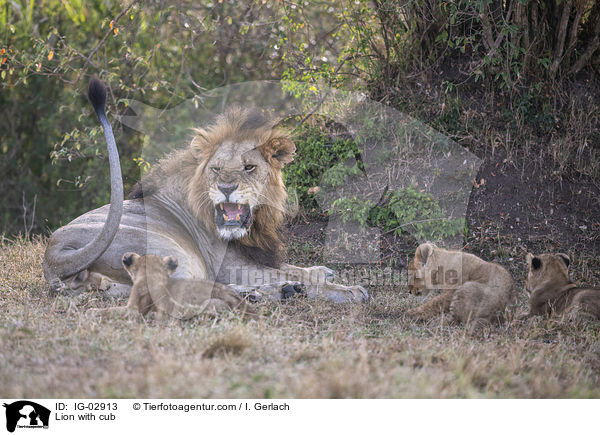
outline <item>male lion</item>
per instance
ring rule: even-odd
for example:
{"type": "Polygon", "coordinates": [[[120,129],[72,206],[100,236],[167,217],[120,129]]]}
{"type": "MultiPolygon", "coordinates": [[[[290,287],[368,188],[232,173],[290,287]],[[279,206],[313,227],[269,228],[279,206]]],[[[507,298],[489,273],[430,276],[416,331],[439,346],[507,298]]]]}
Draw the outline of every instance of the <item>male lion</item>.
{"type": "Polygon", "coordinates": [[[211,283],[206,280],[198,280],[174,279],[170,278],[178,266],[177,261],[174,257],[161,258],[153,254],[140,255],[130,252],[125,254],[122,259],[123,266],[131,277],[133,284],[127,306],[102,309],[92,309],[87,311],[109,317],[131,314],[140,314],[144,316],[151,312],[156,312],[159,318],[169,317],[186,320],[203,313],[212,313],[224,311],[237,310],[252,317],[256,316],[255,312],[237,292],[228,286],[215,282],[211,283]]]}
{"type": "Polygon", "coordinates": [[[526,283],[526,290],[530,296],[528,316],[553,314],[560,315],[565,315],[572,319],[583,318],[593,318],[600,319],[600,288],[578,287],[569,279],[569,272],[570,258],[564,253],[534,255],[528,252],[527,256],[528,272],[526,283]]]}
{"type": "Polygon", "coordinates": [[[260,287],[275,289],[270,298],[281,298],[281,288],[291,281],[301,281],[309,298],[321,297],[339,302],[363,301],[368,298],[366,290],[359,286],[348,287],[330,282],[333,271],[324,267],[301,268],[280,263],[281,243],[279,232],[284,216],[287,195],[281,172],[284,165],[293,159],[295,147],[289,136],[256,110],[232,109],[218,117],[215,124],[205,129],[199,129],[188,147],[172,152],[156,164],[134,189],[128,200],[124,201],[118,155],[111,127],[105,115],[106,90],[99,80],[91,79],[88,95],[103,127],[108,147],[111,176],[111,204],[86,213],[55,232],[50,238],[43,264],[44,274],[52,289],[76,293],[92,288],[107,289],[115,293],[128,294],[133,283],[120,262],[124,253],[153,254],[163,258],[171,255],[179,260],[179,266],[173,275],[174,279],[204,280],[233,286],[237,289],[251,290],[260,287]]]}
{"type": "Polygon", "coordinates": [[[417,247],[414,258],[408,265],[409,291],[415,295],[424,290],[442,289],[442,293],[421,306],[408,311],[408,315],[414,318],[423,320],[443,312],[450,312],[453,319],[465,323],[474,322],[481,323],[499,319],[505,309],[516,297],[514,282],[509,272],[498,264],[487,262],[472,254],[459,251],[446,250],[426,242],[417,247]]]}

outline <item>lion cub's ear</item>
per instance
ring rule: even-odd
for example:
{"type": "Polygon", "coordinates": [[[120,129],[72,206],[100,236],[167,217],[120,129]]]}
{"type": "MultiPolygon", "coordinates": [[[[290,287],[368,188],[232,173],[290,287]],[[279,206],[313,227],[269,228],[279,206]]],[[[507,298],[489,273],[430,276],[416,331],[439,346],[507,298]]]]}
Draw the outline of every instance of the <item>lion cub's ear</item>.
{"type": "Polygon", "coordinates": [[[528,253],[527,256],[527,261],[530,266],[531,269],[536,270],[542,267],[542,263],[541,261],[542,260],[530,253],[528,253]]]}
{"type": "Polygon", "coordinates": [[[531,261],[534,256],[532,253],[527,253],[526,256],[526,263],[529,267],[531,265],[531,261]]]}
{"type": "Polygon", "coordinates": [[[168,256],[163,259],[167,269],[167,271],[170,275],[175,271],[178,266],[178,262],[176,258],[172,256],[168,256]]]}
{"type": "Polygon", "coordinates": [[[562,259],[565,264],[568,269],[570,264],[570,259],[568,255],[563,253],[557,253],[556,255],[562,259]]]}
{"type": "Polygon", "coordinates": [[[415,255],[415,266],[421,267],[425,265],[435,246],[430,243],[423,243],[416,248],[415,255]]]}
{"type": "Polygon", "coordinates": [[[295,145],[288,137],[276,137],[269,140],[259,147],[261,153],[267,162],[279,169],[283,168],[284,165],[293,161],[296,149],[295,145]]]}
{"type": "Polygon", "coordinates": [[[126,269],[130,268],[140,257],[139,255],[133,252],[126,252],[122,257],[122,263],[126,269]]]}

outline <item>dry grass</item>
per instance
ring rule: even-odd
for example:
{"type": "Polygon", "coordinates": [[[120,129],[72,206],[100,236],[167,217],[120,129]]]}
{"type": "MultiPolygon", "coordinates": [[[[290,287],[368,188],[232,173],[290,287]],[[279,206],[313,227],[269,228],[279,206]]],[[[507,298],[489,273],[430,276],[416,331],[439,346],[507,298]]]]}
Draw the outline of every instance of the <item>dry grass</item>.
{"type": "MultiPolygon", "coordinates": [[[[600,342],[597,323],[577,327],[541,318],[526,322],[512,320],[501,326],[489,327],[473,334],[440,318],[425,324],[413,323],[405,317],[406,310],[421,302],[401,289],[375,289],[373,300],[365,305],[345,306],[300,300],[284,304],[266,304],[259,306],[264,315],[262,319],[242,322],[232,315],[216,319],[205,318],[185,323],[174,322],[166,325],[127,320],[105,322],[85,317],[85,309],[95,306],[106,306],[116,303],[93,294],[74,299],[48,298],[41,272],[43,241],[2,241],[0,246],[0,397],[79,397],[102,398],[125,397],[194,397],[217,398],[312,397],[316,398],[357,397],[600,397],[600,342]]],[[[525,309],[523,300],[517,310],[525,309]]]]}

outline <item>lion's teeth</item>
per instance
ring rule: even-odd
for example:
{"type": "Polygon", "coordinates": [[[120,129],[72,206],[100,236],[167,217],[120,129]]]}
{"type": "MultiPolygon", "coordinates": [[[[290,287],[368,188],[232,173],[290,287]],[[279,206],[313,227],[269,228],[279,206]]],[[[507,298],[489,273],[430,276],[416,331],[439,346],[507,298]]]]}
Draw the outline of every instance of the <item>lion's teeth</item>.
{"type": "Polygon", "coordinates": [[[239,204],[237,204],[237,209],[240,210],[241,209],[241,205],[239,204]]]}

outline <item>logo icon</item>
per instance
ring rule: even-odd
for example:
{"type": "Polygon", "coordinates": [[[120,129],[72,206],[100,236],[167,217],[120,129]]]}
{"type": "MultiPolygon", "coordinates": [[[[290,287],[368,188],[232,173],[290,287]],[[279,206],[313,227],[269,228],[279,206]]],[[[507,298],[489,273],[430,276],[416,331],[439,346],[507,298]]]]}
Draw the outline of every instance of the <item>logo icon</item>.
{"type": "Polygon", "coordinates": [[[51,411],[43,406],[31,401],[22,400],[7,404],[2,404],[6,409],[6,427],[9,432],[14,432],[16,428],[48,428],[51,411]]]}

